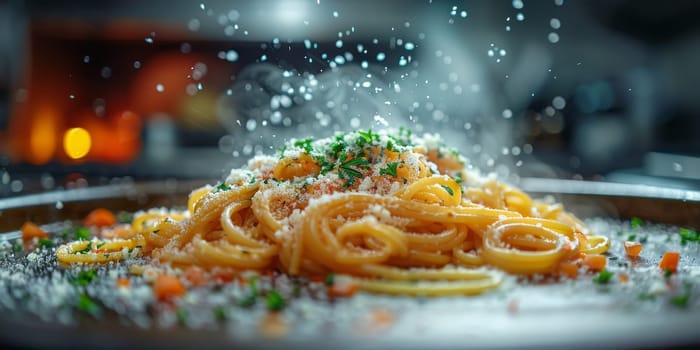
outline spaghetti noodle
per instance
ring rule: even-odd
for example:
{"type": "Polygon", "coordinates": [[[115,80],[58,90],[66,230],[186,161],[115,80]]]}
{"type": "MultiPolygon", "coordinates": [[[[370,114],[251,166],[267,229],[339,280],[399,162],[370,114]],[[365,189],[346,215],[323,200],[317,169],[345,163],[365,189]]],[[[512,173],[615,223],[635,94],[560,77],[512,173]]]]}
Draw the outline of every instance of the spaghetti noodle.
{"type": "Polygon", "coordinates": [[[175,266],[224,267],[240,270],[262,270],[276,268],[292,276],[320,276],[331,273],[349,275],[365,290],[378,293],[422,295],[475,294],[498,287],[503,271],[513,274],[557,274],[562,264],[579,263],[585,254],[600,254],[609,248],[609,239],[591,233],[579,220],[560,205],[534,200],[520,190],[494,179],[483,178],[465,168],[465,159],[446,147],[434,136],[417,137],[405,129],[391,132],[358,131],[323,139],[292,140],[274,156],[256,156],[245,168],[232,170],[226,180],[216,186],[205,186],[192,192],[185,212],[150,211],[136,215],[130,227],[121,235],[123,240],[105,242],[103,248],[94,243],[76,242],[61,246],[56,253],[60,262],[67,263],[117,261],[136,254],[175,266]]]}

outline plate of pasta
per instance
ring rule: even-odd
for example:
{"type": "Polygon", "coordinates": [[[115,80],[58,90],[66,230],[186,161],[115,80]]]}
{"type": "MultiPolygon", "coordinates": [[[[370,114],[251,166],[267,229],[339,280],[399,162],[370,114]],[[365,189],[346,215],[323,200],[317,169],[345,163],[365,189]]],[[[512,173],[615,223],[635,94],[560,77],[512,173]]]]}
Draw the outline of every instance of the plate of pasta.
{"type": "MultiPolygon", "coordinates": [[[[67,338],[88,332],[93,343],[134,344],[182,348],[198,344],[224,348],[236,344],[264,347],[301,347],[316,346],[406,348],[610,346],[688,345],[697,343],[694,327],[700,319],[697,285],[700,280],[700,236],[692,225],[679,226],[632,217],[580,217],[552,198],[537,199],[516,186],[481,173],[437,135],[414,135],[409,129],[359,130],[322,138],[289,139],[275,154],[256,156],[217,182],[122,186],[109,189],[87,189],[89,195],[57,193],[61,207],[49,193],[41,195],[33,209],[10,201],[2,209],[10,227],[0,241],[0,306],[4,341],[32,346],[69,345],[67,338]],[[40,339],[30,336],[38,330],[54,336],[40,339]]],[[[683,201],[697,211],[697,200],[683,201]]]]}

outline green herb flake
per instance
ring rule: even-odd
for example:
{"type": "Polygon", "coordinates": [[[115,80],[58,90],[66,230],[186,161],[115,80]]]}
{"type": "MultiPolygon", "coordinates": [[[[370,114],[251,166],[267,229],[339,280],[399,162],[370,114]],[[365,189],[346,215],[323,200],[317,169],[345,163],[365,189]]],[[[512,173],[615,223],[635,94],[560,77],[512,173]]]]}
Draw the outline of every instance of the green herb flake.
{"type": "Polygon", "coordinates": [[[363,139],[368,143],[370,143],[374,140],[376,140],[380,137],[377,133],[373,133],[371,129],[369,129],[366,132],[361,130],[357,131],[358,136],[363,139]]]}
{"type": "Polygon", "coordinates": [[[73,281],[73,284],[80,286],[86,286],[96,279],[97,275],[95,270],[93,269],[89,269],[91,270],[81,271],[79,272],[73,281]]]}
{"type": "Polygon", "coordinates": [[[441,185],[441,186],[448,194],[452,196],[454,195],[454,191],[450,187],[445,185],[441,185]]]}
{"type": "Polygon", "coordinates": [[[687,282],[683,284],[684,288],[684,293],[673,297],[669,300],[672,305],[683,308],[687,307],[689,303],[691,295],[691,291],[693,286],[691,283],[687,282]]]}
{"type": "Polygon", "coordinates": [[[614,273],[603,269],[593,280],[594,283],[601,284],[607,284],[611,280],[614,275],[614,273]]]}
{"type": "Polygon", "coordinates": [[[212,193],[216,193],[230,190],[231,188],[228,184],[224,182],[215,187],[212,193]]]}
{"type": "Polygon", "coordinates": [[[652,301],[656,299],[656,295],[652,293],[641,293],[638,295],[638,299],[644,301],[652,301]]]}
{"type": "Polygon", "coordinates": [[[258,291],[257,284],[257,275],[256,277],[255,275],[250,277],[248,282],[250,286],[252,296],[257,297],[259,293],[258,291]]]}
{"type": "Polygon", "coordinates": [[[245,297],[238,302],[238,305],[242,307],[250,307],[256,304],[256,302],[257,296],[252,294],[245,297]]]}
{"type": "Polygon", "coordinates": [[[178,308],[176,311],[176,316],[178,320],[179,323],[184,324],[186,321],[188,316],[188,312],[184,309],[182,308],[178,308]]]}
{"type": "Polygon", "coordinates": [[[636,235],[634,234],[630,234],[629,236],[628,234],[627,241],[635,241],[636,239],[636,235]]]}
{"type": "Polygon", "coordinates": [[[685,245],[689,242],[700,242],[700,235],[697,231],[685,228],[680,228],[679,233],[681,237],[681,245],[685,245]]]}
{"type": "Polygon", "coordinates": [[[266,296],[266,300],[267,308],[272,311],[277,311],[282,310],[285,306],[285,302],[281,295],[275,290],[273,289],[268,292],[266,296]]]}
{"type": "Polygon", "coordinates": [[[667,268],[667,269],[664,270],[664,277],[666,278],[670,278],[673,274],[674,273],[673,270],[667,268]]]}
{"type": "Polygon", "coordinates": [[[367,165],[368,163],[368,159],[366,158],[356,157],[358,158],[354,158],[342,163],[340,167],[345,167],[345,168],[353,166],[357,167],[358,166],[367,165]]]}
{"type": "Polygon", "coordinates": [[[298,147],[303,149],[307,154],[312,152],[313,150],[312,144],[313,140],[313,138],[305,138],[307,139],[298,140],[293,143],[294,146],[298,147]]]}
{"type": "Polygon", "coordinates": [[[227,317],[226,313],[223,307],[216,307],[215,309],[214,307],[213,313],[215,318],[220,321],[224,321],[228,318],[227,317]]]}
{"type": "Polygon", "coordinates": [[[368,160],[365,158],[353,158],[347,161],[345,161],[348,155],[343,151],[339,159],[341,163],[339,167],[338,174],[339,177],[346,180],[345,188],[351,186],[355,183],[355,180],[362,177],[362,173],[354,167],[364,166],[368,164],[368,160]]]}
{"type": "Polygon", "coordinates": [[[47,249],[53,247],[53,242],[51,239],[43,238],[39,238],[38,242],[38,246],[43,249],[45,248],[47,249]]]}
{"type": "Polygon", "coordinates": [[[690,299],[690,293],[684,293],[684,294],[677,296],[671,298],[670,301],[672,305],[679,307],[685,307],[687,306],[690,299]]]}
{"type": "Polygon", "coordinates": [[[328,287],[329,286],[333,285],[335,280],[335,276],[333,273],[329,273],[326,277],[325,279],[325,283],[328,287]]]}
{"type": "Polygon", "coordinates": [[[87,294],[83,293],[79,295],[78,301],[76,306],[78,310],[89,314],[93,316],[97,316],[101,313],[101,309],[99,305],[94,301],[87,295],[87,294]]]}
{"type": "Polygon", "coordinates": [[[80,254],[85,254],[91,251],[92,249],[92,242],[88,242],[88,243],[84,249],[76,251],[73,253],[80,254]]]}
{"type": "Polygon", "coordinates": [[[119,211],[116,216],[118,224],[119,223],[124,224],[131,223],[133,220],[133,213],[128,212],[124,211],[119,211]]]}
{"type": "Polygon", "coordinates": [[[22,253],[24,248],[22,243],[20,241],[16,241],[13,246],[13,250],[15,254],[20,254],[22,253]]]}
{"type": "Polygon", "coordinates": [[[397,177],[397,167],[399,163],[397,162],[392,162],[387,164],[385,168],[380,169],[380,175],[388,175],[393,177],[397,177]]]}
{"type": "Polygon", "coordinates": [[[324,175],[335,168],[335,163],[332,162],[327,160],[326,157],[318,156],[320,157],[315,157],[315,162],[319,165],[320,169],[319,173],[320,175],[324,175]]]}
{"type": "Polygon", "coordinates": [[[280,160],[281,159],[284,157],[284,153],[287,149],[287,145],[283,145],[282,147],[277,150],[277,154],[280,160]]]}
{"type": "Polygon", "coordinates": [[[637,217],[633,217],[630,222],[630,226],[632,229],[636,229],[641,228],[644,223],[644,222],[641,218],[637,217]]]}
{"type": "Polygon", "coordinates": [[[293,296],[298,298],[299,297],[301,296],[301,291],[302,289],[300,285],[299,284],[295,284],[293,287],[293,293],[292,291],[293,296]]]}
{"type": "Polygon", "coordinates": [[[386,145],[386,149],[389,151],[393,152],[397,151],[392,141],[390,140],[388,140],[386,145]]]}
{"type": "Polygon", "coordinates": [[[79,227],[75,229],[75,239],[78,240],[86,240],[90,239],[91,235],[90,231],[88,228],[84,227],[79,227]]]}
{"type": "Polygon", "coordinates": [[[346,143],[341,135],[337,135],[335,140],[330,145],[330,155],[334,158],[339,159],[339,154],[347,149],[347,143],[346,143]]]}

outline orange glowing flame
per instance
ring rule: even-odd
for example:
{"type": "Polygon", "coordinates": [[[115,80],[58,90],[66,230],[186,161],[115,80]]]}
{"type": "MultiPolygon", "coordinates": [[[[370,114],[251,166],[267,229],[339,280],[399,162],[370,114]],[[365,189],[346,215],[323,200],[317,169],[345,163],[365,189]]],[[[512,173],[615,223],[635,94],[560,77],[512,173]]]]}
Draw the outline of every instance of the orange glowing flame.
{"type": "Polygon", "coordinates": [[[44,164],[50,161],[56,150],[57,132],[57,118],[51,110],[46,109],[37,113],[31,125],[31,132],[29,136],[29,161],[35,164],[44,164]]]}

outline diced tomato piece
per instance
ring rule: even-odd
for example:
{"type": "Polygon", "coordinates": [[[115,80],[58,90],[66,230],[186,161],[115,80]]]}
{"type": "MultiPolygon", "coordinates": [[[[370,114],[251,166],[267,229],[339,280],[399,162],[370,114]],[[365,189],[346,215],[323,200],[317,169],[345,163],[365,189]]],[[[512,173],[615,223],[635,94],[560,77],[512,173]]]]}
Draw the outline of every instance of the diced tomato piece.
{"type": "Polygon", "coordinates": [[[26,242],[35,238],[49,238],[49,234],[38,226],[38,225],[30,221],[27,221],[22,225],[21,230],[22,236],[22,240],[26,242]]]}
{"type": "Polygon", "coordinates": [[[184,272],[184,276],[187,281],[193,286],[202,286],[207,283],[207,279],[204,272],[200,267],[192,266],[187,268],[184,272]]]}
{"type": "Polygon", "coordinates": [[[327,294],[331,297],[351,297],[356,294],[359,290],[360,286],[356,283],[350,282],[339,282],[335,283],[328,287],[327,294]]]}
{"type": "Polygon", "coordinates": [[[102,208],[97,208],[91,212],[84,218],[83,223],[85,226],[100,227],[105,227],[114,225],[117,221],[115,215],[110,211],[106,209],[102,208]]]}
{"type": "Polygon", "coordinates": [[[564,262],[559,265],[558,271],[560,275],[567,276],[568,278],[575,279],[578,275],[578,267],[576,264],[569,262],[564,262]]]}
{"type": "Polygon", "coordinates": [[[605,256],[598,254],[587,254],[583,260],[583,265],[587,266],[591,270],[598,271],[602,271],[606,266],[607,260],[605,256]]]}
{"type": "Polygon", "coordinates": [[[678,265],[680,258],[680,254],[677,252],[667,251],[669,252],[665,252],[659,264],[659,267],[664,270],[669,270],[674,273],[677,271],[678,265]]]}
{"type": "Polygon", "coordinates": [[[638,257],[640,254],[643,248],[642,244],[638,242],[628,241],[624,241],[623,245],[626,253],[629,257],[638,257]]]}
{"type": "Polygon", "coordinates": [[[155,281],[153,286],[153,290],[155,295],[158,300],[165,300],[176,297],[180,297],[184,295],[186,291],[183,285],[177,277],[169,275],[159,275],[155,281]]]}

